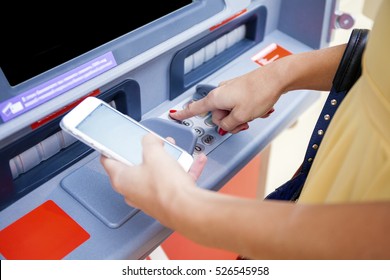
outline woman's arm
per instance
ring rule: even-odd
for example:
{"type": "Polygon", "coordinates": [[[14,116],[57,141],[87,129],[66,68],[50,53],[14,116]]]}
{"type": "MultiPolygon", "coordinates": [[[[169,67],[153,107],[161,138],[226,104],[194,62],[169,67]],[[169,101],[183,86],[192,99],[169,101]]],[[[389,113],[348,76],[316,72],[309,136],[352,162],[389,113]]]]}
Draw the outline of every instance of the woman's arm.
{"type": "Polygon", "coordinates": [[[239,77],[224,82],[202,99],[192,103],[185,109],[171,114],[172,118],[182,120],[200,114],[211,111],[213,116],[213,122],[225,131],[229,131],[235,133],[248,126],[246,123],[256,118],[266,116],[280,97],[280,96],[288,91],[300,89],[323,90],[330,90],[334,76],[346,46],[345,44],[338,46],[302,53],[292,55],[281,58],[265,66],[259,68],[239,77]]]}
{"type": "Polygon", "coordinates": [[[198,188],[193,178],[187,174],[175,160],[167,154],[161,141],[152,135],[144,137],[144,164],[137,166],[127,166],[114,160],[102,157],[101,161],[110,177],[114,189],[124,196],[127,203],[142,210],[168,227],[201,244],[233,251],[250,258],[261,259],[390,259],[390,220],[388,216],[390,209],[390,202],[342,204],[336,205],[307,205],[285,202],[252,200],[234,197],[198,188]]]}
{"type": "Polygon", "coordinates": [[[390,255],[390,220],[388,216],[390,209],[390,203],[386,202],[322,205],[305,205],[286,202],[252,200],[233,197],[198,189],[192,189],[188,193],[180,192],[181,198],[176,200],[177,203],[171,205],[171,226],[180,233],[195,241],[208,246],[216,247],[236,252],[244,256],[255,259],[389,259],[390,255]]]}

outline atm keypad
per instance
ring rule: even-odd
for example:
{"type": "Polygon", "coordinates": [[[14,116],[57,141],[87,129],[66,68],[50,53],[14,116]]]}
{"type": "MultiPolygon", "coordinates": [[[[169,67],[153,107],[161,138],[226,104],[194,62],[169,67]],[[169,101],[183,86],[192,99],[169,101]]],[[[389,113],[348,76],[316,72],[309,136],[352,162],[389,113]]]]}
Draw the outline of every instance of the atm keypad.
{"type": "MultiPolygon", "coordinates": [[[[202,115],[198,115],[182,121],[178,121],[173,119],[169,116],[169,112],[168,112],[160,116],[162,118],[177,122],[181,124],[191,128],[197,137],[197,141],[195,147],[193,155],[195,155],[202,152],[207,155],[209,153],[228,138],[233,134],[228,133],[222,136],[218,133],[218,126],[213,123],[211,113],[209,113],[202,115]]],[[[187,106],[190,102],[194,102],[192,98],[189,100],[185,100],[178,104],[172,109],[181,110],[187,106]]]]}

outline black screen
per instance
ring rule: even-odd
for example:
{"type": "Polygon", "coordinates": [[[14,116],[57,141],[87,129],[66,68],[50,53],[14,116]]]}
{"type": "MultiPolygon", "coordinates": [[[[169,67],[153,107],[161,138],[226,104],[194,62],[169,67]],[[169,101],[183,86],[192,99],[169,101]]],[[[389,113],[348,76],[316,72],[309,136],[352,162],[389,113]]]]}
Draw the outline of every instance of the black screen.
{"type": "Polygon", "coordinates": [[[83,8],[79,7],[82,2],[73,3],[65,1],[61,2],[54,1],[44,6],[34,1],[30,3],[17,2],[18,6],[12,7],[12,3],[8,8],[3,7],[3,15],[0,19],[2,36],[1,37],[2,50],[0,54],[0,66],[11,86],[16,85],[35,76],[82,54],[138,28],[192,3],[192,0],[171,0],[167,1],[137,1],[137,5],[132,1],[125,2],[109,1],[104,4],[93,2],[93,6],[85,8],[88,4],[83,4],[83,8]]]}

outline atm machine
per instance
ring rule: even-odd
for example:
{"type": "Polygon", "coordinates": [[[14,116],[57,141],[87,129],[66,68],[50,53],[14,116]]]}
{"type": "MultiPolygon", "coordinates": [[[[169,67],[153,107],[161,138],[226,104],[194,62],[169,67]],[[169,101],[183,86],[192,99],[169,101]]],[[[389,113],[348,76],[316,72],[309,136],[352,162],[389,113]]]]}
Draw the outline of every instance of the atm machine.
{"type": "Polygon", "coordinates": [[[330,41],[337,17],[337,0],[172,0],[153,3],[141,1],[132,9],[114,1],[86,10],[65,4],[50,11],[34,6],[25,8],[16,14],[22,23],[11,27],[9,23],[3,22],[0,82],[0,259],[144,259],[173,232],[144,213],[125,204],[122,197],[113,191],[108,178],[99,162],[99,154],[60,130],[59,121],[68,111],[88,96],[95,96],[108,102],[122,112],[141,122],[163,136],[173,136],[177,144],[193,154],[204,152],[208,157],[208,163],[198,182],[199,187],[217,191],[280,133],[294,122],[318,97],[318,93],[305,91],[285,95],[279,100],[271,117],[253,121],[249,130],[235,135],[219,135],[209,115],[195,117],[179,123],[168,118],[169,109],[181,108],[193,100],[201,98],[222,81],[241,75],[285,55],[326,47],[330,41]]]}

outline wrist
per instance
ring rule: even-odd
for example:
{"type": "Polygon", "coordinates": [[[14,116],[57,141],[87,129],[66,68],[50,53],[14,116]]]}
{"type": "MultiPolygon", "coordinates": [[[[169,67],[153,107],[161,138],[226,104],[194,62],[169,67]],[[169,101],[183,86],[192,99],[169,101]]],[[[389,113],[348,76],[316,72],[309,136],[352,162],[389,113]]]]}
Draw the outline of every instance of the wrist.
{"type": "Polygon", "coordinates": [[[338,46],[332,47],[306,52],[295,54],[281,58],[273,63],[277,68],[276,72],[280,78],[279,82],[283,93],[294,90],[304,89],[326,91],[330,90],[335,73],[340,61],[346,45],[340,45],[338,46]]]}
{"type": "Polygon", "coordinates": [[[176,230],[192,215],[190,214],[194,212],[196,201],[194,201],[194,197],[196,197],[197,187],[193,181],[189,179],[184,178],[182,179],[173,181],[171,187],[165,193],[161,195],[160,201],[161,205],[159,214],[163,216],[162,219],[159,219],[164,225],[175,230],[176,230]]]}
{"type": "Polygon", "coordinates": [[[303,74],[302,73],[302,69],[297,63],[297,55],[290,55],[277,60],[273,64],[275,76],[275,83],[277,88],[277,92],[279,92],[279,96],[287,92],[299,89],[299,82],[300,78],[303,74]]]}

